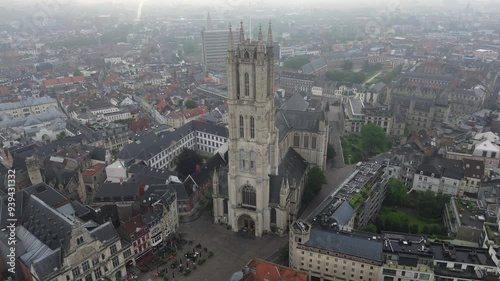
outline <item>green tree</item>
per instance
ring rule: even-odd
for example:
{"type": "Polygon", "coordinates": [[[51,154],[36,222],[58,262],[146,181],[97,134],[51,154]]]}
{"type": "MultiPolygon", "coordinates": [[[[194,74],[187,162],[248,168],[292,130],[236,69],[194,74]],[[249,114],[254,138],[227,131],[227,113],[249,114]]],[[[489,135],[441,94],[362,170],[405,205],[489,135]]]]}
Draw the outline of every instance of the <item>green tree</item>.
{"type": "Polygon", "coordinates": [[[385,205],[390,206],[405,206],[408,201],[408,197],[409,197],[407,193],[408,189],[407,188],[402,181],[396,178],[390,178],[387,185],[387,191],[386,196],[384,202],[385,205]]]}
{"type": "Polygon", "coordinates": [[[304,65],[310,62],[310,61],[309,57],[305,56],[297,56],[295,57],[291,57],[284,61],[284,67],[294,69],[299,69],[304,65]]]}
{"type": "Polygon", "coordinates": [[[371,223],[369,224],[365,227],[364,231],[373,233],[377,233],[377,226],[375,224],[371,223]]]}
{"type": "Polygon", "coordinates": [[[352,60],[346,60],[343,64],[342,69],[345,71],[349,71],[353,69],[353,64],[352,60]]]}
{"type": "Polygon", "coordinates": [[[83,74],[80,70],[76,70],[73,72],[73,76],[82,76],[83,74]]]}
{"type": "Polygon", "coordinates": [[[391,143],[390,138],[386,134],[384,130],[379,126],[373,123],[368,123],[361,128],[361,135],[360,133],[362,143],[361,143],[363,150],[369,154],[369,155],[382,153],[390,149],[391,143]]]}
{"type": "Polygon", "coordinates": [[[327,158],[328,160],[332,159],[336,156],[336,152],[332,144],[328,144],[327,149],[327,158]]]}
{"type": "Polygon", "coordinates": [[[200,205],[202,210],[208,212],[212,215],[213,213],[213,197],[211,192],[208,192],[204,194],[200,201],[200,205]]]}
{"type": "Polygon", "coordinates": [[[304,193],[302,197],[302,202],[306,204],[310,202],[314,197],[321,189],[322,185],[326,183],[326,178],[323,172],[319,167],[315,166],[308,171],[307,178],[304,190],[304,193]]]}
{"type": "Polygon", "coordinates": [[[58,135],[57,133],[56,139],[59,140],[64,139],[66,135],[65,131],[61,131],[58,135]]]}
{"type": "Polygon", "coordinates": [[[196,101],[192,100],[187,100],[185,103],[186,108],[190,109],[198,107],[198,105],[196,101]]]}
{"type": "Polygon", "coordinates": [[[196,170],[196,166],[202,164],[202,158],[195,150],[184,148],[177,158],[176,159],[176,171],[182,175],[186,176],[191,174],[196,170]]]}

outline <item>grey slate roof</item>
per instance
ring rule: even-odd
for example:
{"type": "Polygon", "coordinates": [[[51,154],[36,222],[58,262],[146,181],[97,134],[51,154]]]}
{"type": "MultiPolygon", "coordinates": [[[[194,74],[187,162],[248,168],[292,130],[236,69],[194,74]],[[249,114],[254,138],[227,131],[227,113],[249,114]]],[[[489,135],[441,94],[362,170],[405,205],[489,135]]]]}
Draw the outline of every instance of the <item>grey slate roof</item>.
{"type": "Polygon", "coordinates": [[[33,266],[38,276],[44,280],[44,278],[53,272],[54,268],[60,268],[62,264],[61,248],[51,249],[31,233],[23,226],[16,226],[16,233],[18,240],[17,245],[21,252],[20,258],[26,266],[30,267],[33,266]]]}
{"type": "Polygon", "coordinates": [[[163,132],[157,136],[154,134],[149,134],[142,137],[134,143],[126,145],[120,152],[118,156],[118,159],[126,161],[132,159],[147,160],[170,146],[172,142],[180,140],[183,137],[194,131],[204,132],[225,137],[228,137],[228,131],[226,127],[221,126],[194,120],[171,132],[163,132]]]}
{"type": "Polygon", "coordinates": [[[136,201],[138,196],[139,186],[139,182],[126,182],[120,183],[104,182],[94,196],[93,199],[94,202],[106,202],[121,201],[122,196],[125,201],[136,201]]]}
{"type": "Polygon", "coordinates": [[[286,110],[302,111],[306,111],[309,107],[309,103],[303,99],[303,97],[297,92],[291,96],[281,107],[281,109],[286,110]]]}
{"type": "Polygon", "coordinates": [[[278,167],[278,175],[270,175],[269,202],[271,203],[280,204],[280,191],[283,180],[286,177],[290,185],[295,181],[298,185],[299,184],[307,171],[308,165],[307,161],[298,153],[292,148],[289,148],[285,156],[280,163],[278,167]]]}
{"type": "Polygon", "coordinates": [[[117,233],[115,228],[112,223],[108,221],[108,222],[105,223],[101,225],[90,231],[90,234],[94,236],[99,240],[102,242],[106,242],[114,239],[118,237],[118,233],[117,233]]]}
{"type": "Polygon", "coordinates": [[[295,130],[313,132],[318,132],[320,120],[324,119],[324,113],[322,112],[295,111],[291,110],[281,110],[281,109],[277,111],[276,118],[276,126],[279,132],[279,141],[282,141],[291,130],[295,130]]]}
{"type": "Polygon", "coordinates": [[[354,214],[354,210],[348,202],[349,201],[344,201],[335,211],[331,216],[330,218],[334,219],[337,221],[338,225],[347,225],[349,221],[353,216],[354,214]]]}
{"type": "Polygon", "coordinates": [[[379,262],[383,262],[383,246],[381,241],[373,240],[369,240],[363,237],[359,237],[355,235],[350,235],[341,233],[324,231],[316,228],[312,228],[309,240],[304,245],[319,249],[323,249],[327,251],[333,251],[353,256],[367,259],[379,262]]]}

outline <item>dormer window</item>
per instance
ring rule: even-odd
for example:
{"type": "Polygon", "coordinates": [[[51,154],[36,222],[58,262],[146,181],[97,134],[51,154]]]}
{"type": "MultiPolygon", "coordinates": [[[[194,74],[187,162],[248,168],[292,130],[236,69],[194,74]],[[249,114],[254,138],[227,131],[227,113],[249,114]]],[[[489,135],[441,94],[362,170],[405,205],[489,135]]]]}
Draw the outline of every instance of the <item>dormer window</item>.
{"type": "Polygon", "coordinates": [[[77,245],[79,245],[83,243],[83,237],[78,237],[76,241],[77,241],[77,245]]]}

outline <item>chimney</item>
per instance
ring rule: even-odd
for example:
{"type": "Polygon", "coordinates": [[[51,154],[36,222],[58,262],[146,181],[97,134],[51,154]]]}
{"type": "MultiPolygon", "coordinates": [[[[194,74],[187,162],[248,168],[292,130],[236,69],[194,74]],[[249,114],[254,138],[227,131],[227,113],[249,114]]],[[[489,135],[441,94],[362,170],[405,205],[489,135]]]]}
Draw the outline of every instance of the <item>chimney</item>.
{"type": "Polygon", "coordinates": [[[201,165],[196,165],[196,171],[201,171],[201,165]]]}

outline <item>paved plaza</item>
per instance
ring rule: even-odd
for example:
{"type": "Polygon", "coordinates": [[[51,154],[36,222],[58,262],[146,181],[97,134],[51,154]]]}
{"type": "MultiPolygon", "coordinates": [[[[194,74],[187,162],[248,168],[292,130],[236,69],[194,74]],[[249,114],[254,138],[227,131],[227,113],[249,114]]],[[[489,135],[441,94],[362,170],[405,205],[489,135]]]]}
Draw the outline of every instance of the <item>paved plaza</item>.
{"type": "MultiPolygon", "coordinates": [[[[184,254],[186,252],[195,245],[199,243],[214,253],[213,257],[206,260],[205,264],[199,266],[188,276],[182,276],[178,270],[175,271],[175,280],[219,281],[224,280],[228,280],[234,272],[242,269],[247,262],[254,258],[267,259],[281,247],[287,243],[288,236],[282,237],[272,235],[268,235],[258,238],[244,238],[229,230],[224,226],[212,223],[212,218],[207,215],[204,215],[197,220],[191,223],[181,224],[180,228],[180,232],[185,233],[185,238],[194,240],[193,245],[186,245],[180,253],[184,254]]],[[[158,277],[153,277],[153,272],[145,274],[140,274],[139,281],[156,280],[163,280],[158,277]]],[[[172,280],[172,269],[168,268],[168,273],[169,280],[172,280]]]]}

